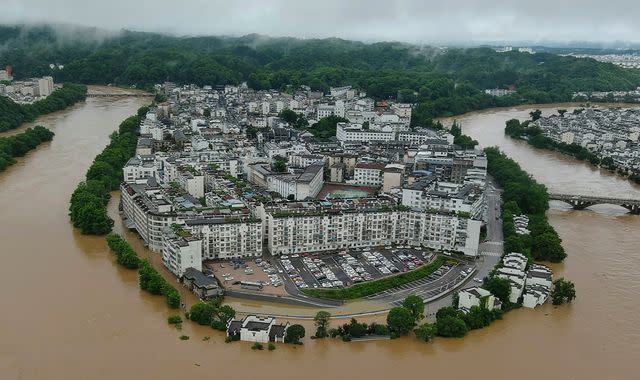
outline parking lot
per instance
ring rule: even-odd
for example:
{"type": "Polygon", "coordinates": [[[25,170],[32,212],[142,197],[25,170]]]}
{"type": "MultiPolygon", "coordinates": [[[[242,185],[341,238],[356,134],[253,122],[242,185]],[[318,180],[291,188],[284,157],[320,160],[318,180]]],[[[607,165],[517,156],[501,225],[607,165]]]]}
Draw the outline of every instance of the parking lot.
{"type": "Polygon", "coordinates": [[[293,283],[300,289],[309,288],[333,288],[350,286],[354,284],[372,280],[398,273],[409,271],[432,261],[435,257],[434,252],[401,247],[397,249],[369,249],[345,251],[333,253],[313,254],[303,254],[283,255],[277,258],[277,264],[285,275],[289,276],[293,283]]]}
{"type": "Polygon", "coordinates": [[[259,291],[270,294],[277,295],[286,295],[287,293],[284,288],[282,278],[283,274],[278,272],[277,268],[261,258],[253,260],[237,260],[221,262],[205,262],[205,268],[211,271],[222,285],[226,288],[247,291],[245,290],[259,291]],[[258,290],[258,286],[247,287],[248,283],[260,284],[262,288],[258,290]]]}

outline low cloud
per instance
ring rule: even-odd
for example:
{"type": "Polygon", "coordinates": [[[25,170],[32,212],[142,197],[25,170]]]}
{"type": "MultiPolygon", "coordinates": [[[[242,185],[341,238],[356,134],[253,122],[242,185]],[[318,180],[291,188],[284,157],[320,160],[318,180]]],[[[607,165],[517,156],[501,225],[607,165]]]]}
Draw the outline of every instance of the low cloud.
{"type": "Polygon", "coordinates": [[[417,0],[382,1],[376,0],[330,0],[311,2],[295,0],[246,0],[241,2],[193,0],[174,1],[162,0],[147,1],[115,0],[98,2],[82,0],[21,0],[4,4],[0,19],[1,23],[65,23],[97,27],[112,30],[127,29],[185,35],[240,35],[256,33],[274,36],[291,36],[304,38],[333,37],[371,41],[391,40],[412,42],[469,44],[498,41],[560,42],[585,41],[609,43],[619,41],[640,42],[640,23],[636,20],[640,13],[640,2],[631,0],[611,0],[606,2],[587,0],[540,0],[533,2],[506,0],[449,0],[445,1],[417,0]]]}

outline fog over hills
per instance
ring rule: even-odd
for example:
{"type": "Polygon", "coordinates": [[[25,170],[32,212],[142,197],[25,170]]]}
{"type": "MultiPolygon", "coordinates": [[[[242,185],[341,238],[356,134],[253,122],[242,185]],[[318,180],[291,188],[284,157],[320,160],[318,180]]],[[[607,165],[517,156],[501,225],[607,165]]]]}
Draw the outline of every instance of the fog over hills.
{"type": "Polygon", "coordinates": [[[177,1],[158,0],[150,4],[145,1],[115,0],[107,2],[89,2],[82,0],[23,0],[4,3],[0,17],[0,23],[36,23],[84,25],[112,31],[123,29],[157,32],[179,35],[219,35],[240,36],[252,33],[274,36],[286,36],[302,38],[320,38],[333,37],[370,42],[377,41],[400,41],[418,43],[457,45],[499,44],[517,42],[522,45],[583,45],[585,40],[589,46],[628,47],[640,42],[640,24],[634,20],[640,12],[640,2],[630,0],[592,1],[565,0],[561,1],[541,0],[534,2],[503,0],[450,0],[445,2],[428,0],[402,0],[393,2],[372,0],[306,2],[286,0],[248,0],[241,2],[217,1],[177,1]]]}

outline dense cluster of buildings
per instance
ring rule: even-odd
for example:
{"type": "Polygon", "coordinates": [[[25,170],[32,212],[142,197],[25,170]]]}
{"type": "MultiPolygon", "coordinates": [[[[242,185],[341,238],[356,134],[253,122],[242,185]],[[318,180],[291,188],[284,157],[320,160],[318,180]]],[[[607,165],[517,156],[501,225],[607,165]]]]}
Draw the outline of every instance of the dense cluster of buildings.
{"type": "MultiPolygon", "coordinates": [[[[515,304],[521,304],[525,307],[532,308],[545,303],[550,296],[553,284],[553,271],[546,266],[538,264],[529,264],[527,257],[523,254],[514,252],[504,255],[501,264],[496,268],[495,276],[508,280],[510,285],[509,302],[515,304]]],[[[502,308],[502,302],[489,291],[478,286],[464,289],[458,292],[458,309],[467,314],[473,306],[484,308],[490,310],[502,308]]]]}
{"type": "Polygon", "coordinates": [[[0,70],[0,84],[0,95],[8,97],[18,104],[28,104],[45,98],[51,94],[56,88],[52,76],[47,76],[39,78],[33,78],[22,81],[12,81],[11,71],[9,67],[4,70],[0,70]]]}
{"type": "Polygon", "coordinates": [[[640,102],[640,86],[634,90],[622,91],[623,90],[613,91],[583,91],[575,92],[571,95],[574,101],[595,101],[620,102],[635,103],[640,102]]]}
{"type": "Polygon", "coordinates": [[[462,149],[452,144],[454,137],[444,131],[410,127],[411,105],[375,101],[350,87],[334,88],[326,95],[301,88],[293,94],[270,91],[255,91],[245,86],[176,86],[166,83],[157,87],[167,95],[167,101],[150,110],[142,122],[136,153],[124,167],[124,181],[121,187],[121,209],[127,226],[137,231],[150,249],[162,253],[164,265],[180,278],[193,270],[202,271],[202,260],[249,258],[268,252],[273,255],[309,252],[335,252],[346,249],[397,244],[428,247],[437,250],[477,256],[481,221],[483,216],[486,158],[482,152],[462,149]],[[335,138],[321,139],[314,136],[314,122],[332,114],[350,121],[337,124],[335,138]],[[291,110],[309,122],[304,128],[287,123],[281,115],[283,110],[291,110]]]}
{"type": "Polygon", "coordinates": [[[604,62],[611,63],[618,66],[625,68],[636,69],[640,68],[640,54],[597,54],[593,55],[585,54],[575,54],[571,53],[566,55],[578,58],[586,58],[593,59],[600,62],[604,62]]]}
{"type": "Polygon", "coordinates": [[[557,142],[569,144],[576,144],[588,149],[602,159],[611,158],[613,166],[630,173],[640,174],[640,151],[638,142],[640,135],[640,111],[635,109],[597,109],[590,108],[567,113],[562,116],[554,115],[537,119],[532,125],[538,126],[546,136],[557,142]]]}
{"type": "Polygon", "coordinates": [[[533,308],[546,302],[552,290],[553,276],[552,270],[543,265],[537,264],[528,264],[528,260],[526,256],[520,253],[507,253],[502,260],[502,266],[496,270],[496,277],[503,278],[509,280],[511,286],[509,298],[510,302],[515,303],[522,303],[522,305],[529,308],[533,308]]]}

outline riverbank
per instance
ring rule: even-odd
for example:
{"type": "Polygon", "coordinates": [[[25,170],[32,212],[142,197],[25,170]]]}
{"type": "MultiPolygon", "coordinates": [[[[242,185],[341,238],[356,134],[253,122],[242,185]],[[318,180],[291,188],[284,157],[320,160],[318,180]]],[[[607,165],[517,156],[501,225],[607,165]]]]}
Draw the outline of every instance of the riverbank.
{"type": "MultiPolygon", "coordinates": [[[[595,153],[581,145],[573,143],[569,144],[562,142],[558,142],[548,136],[536,125],[531,126],[533,119],[522,122],[513,119],[506,122],[504,133],[512,138],[525,141],[530,145],[536,148],[554,151],[576,158],[578,160],[590,163],[593,167],[610,171],[610,172],[635,183],[640,184],[640,174],[629,173],[625,168],[620,166],[610,157],[602,157],[602,154],[595,153]]],[[[581,112],[580,108],[575,112],[581,112]]]]}
{"type": "Polygon", "coordinates": [[[26,130],[25,132],[7,137],[0,137],[0,172],[17,163],[16,157],[22,157],[30,151],[36,148],[41,144],[53,140],[54,133],[47,129],[41,126],[36,126],[35,128],[26,130]]]}
{"type": "Polygon", "coordinates": [[[31,104],[18,104],[14,102],[8,97],[0,96],[0,132],[6,131],[19,128],[23,123],[33,121],[39,116],[62,110],[86,98],[87,90],[87,86],[75,84],[67,83],[61,88],[54,91],[48,96],[31,104]]]}
{"type": "Polygon", "coordinates": [[[79,229],[83,234],[102,235],[110,233],[115,221],[107,215],[107,206],[109,199],[109,192],[118,189],[123,179],[122,168],[135,153],[137,141],[138,131],[142,118],[148,110],[146,106],[138,109],[137,114],[129,117],[120,123],[117,131],[110,135],[110,142],[100,154],[96,156],[86,174],[85,181],[80,182],[71,196],[69,211],[69,217],[74,226],[79,229]]]}

